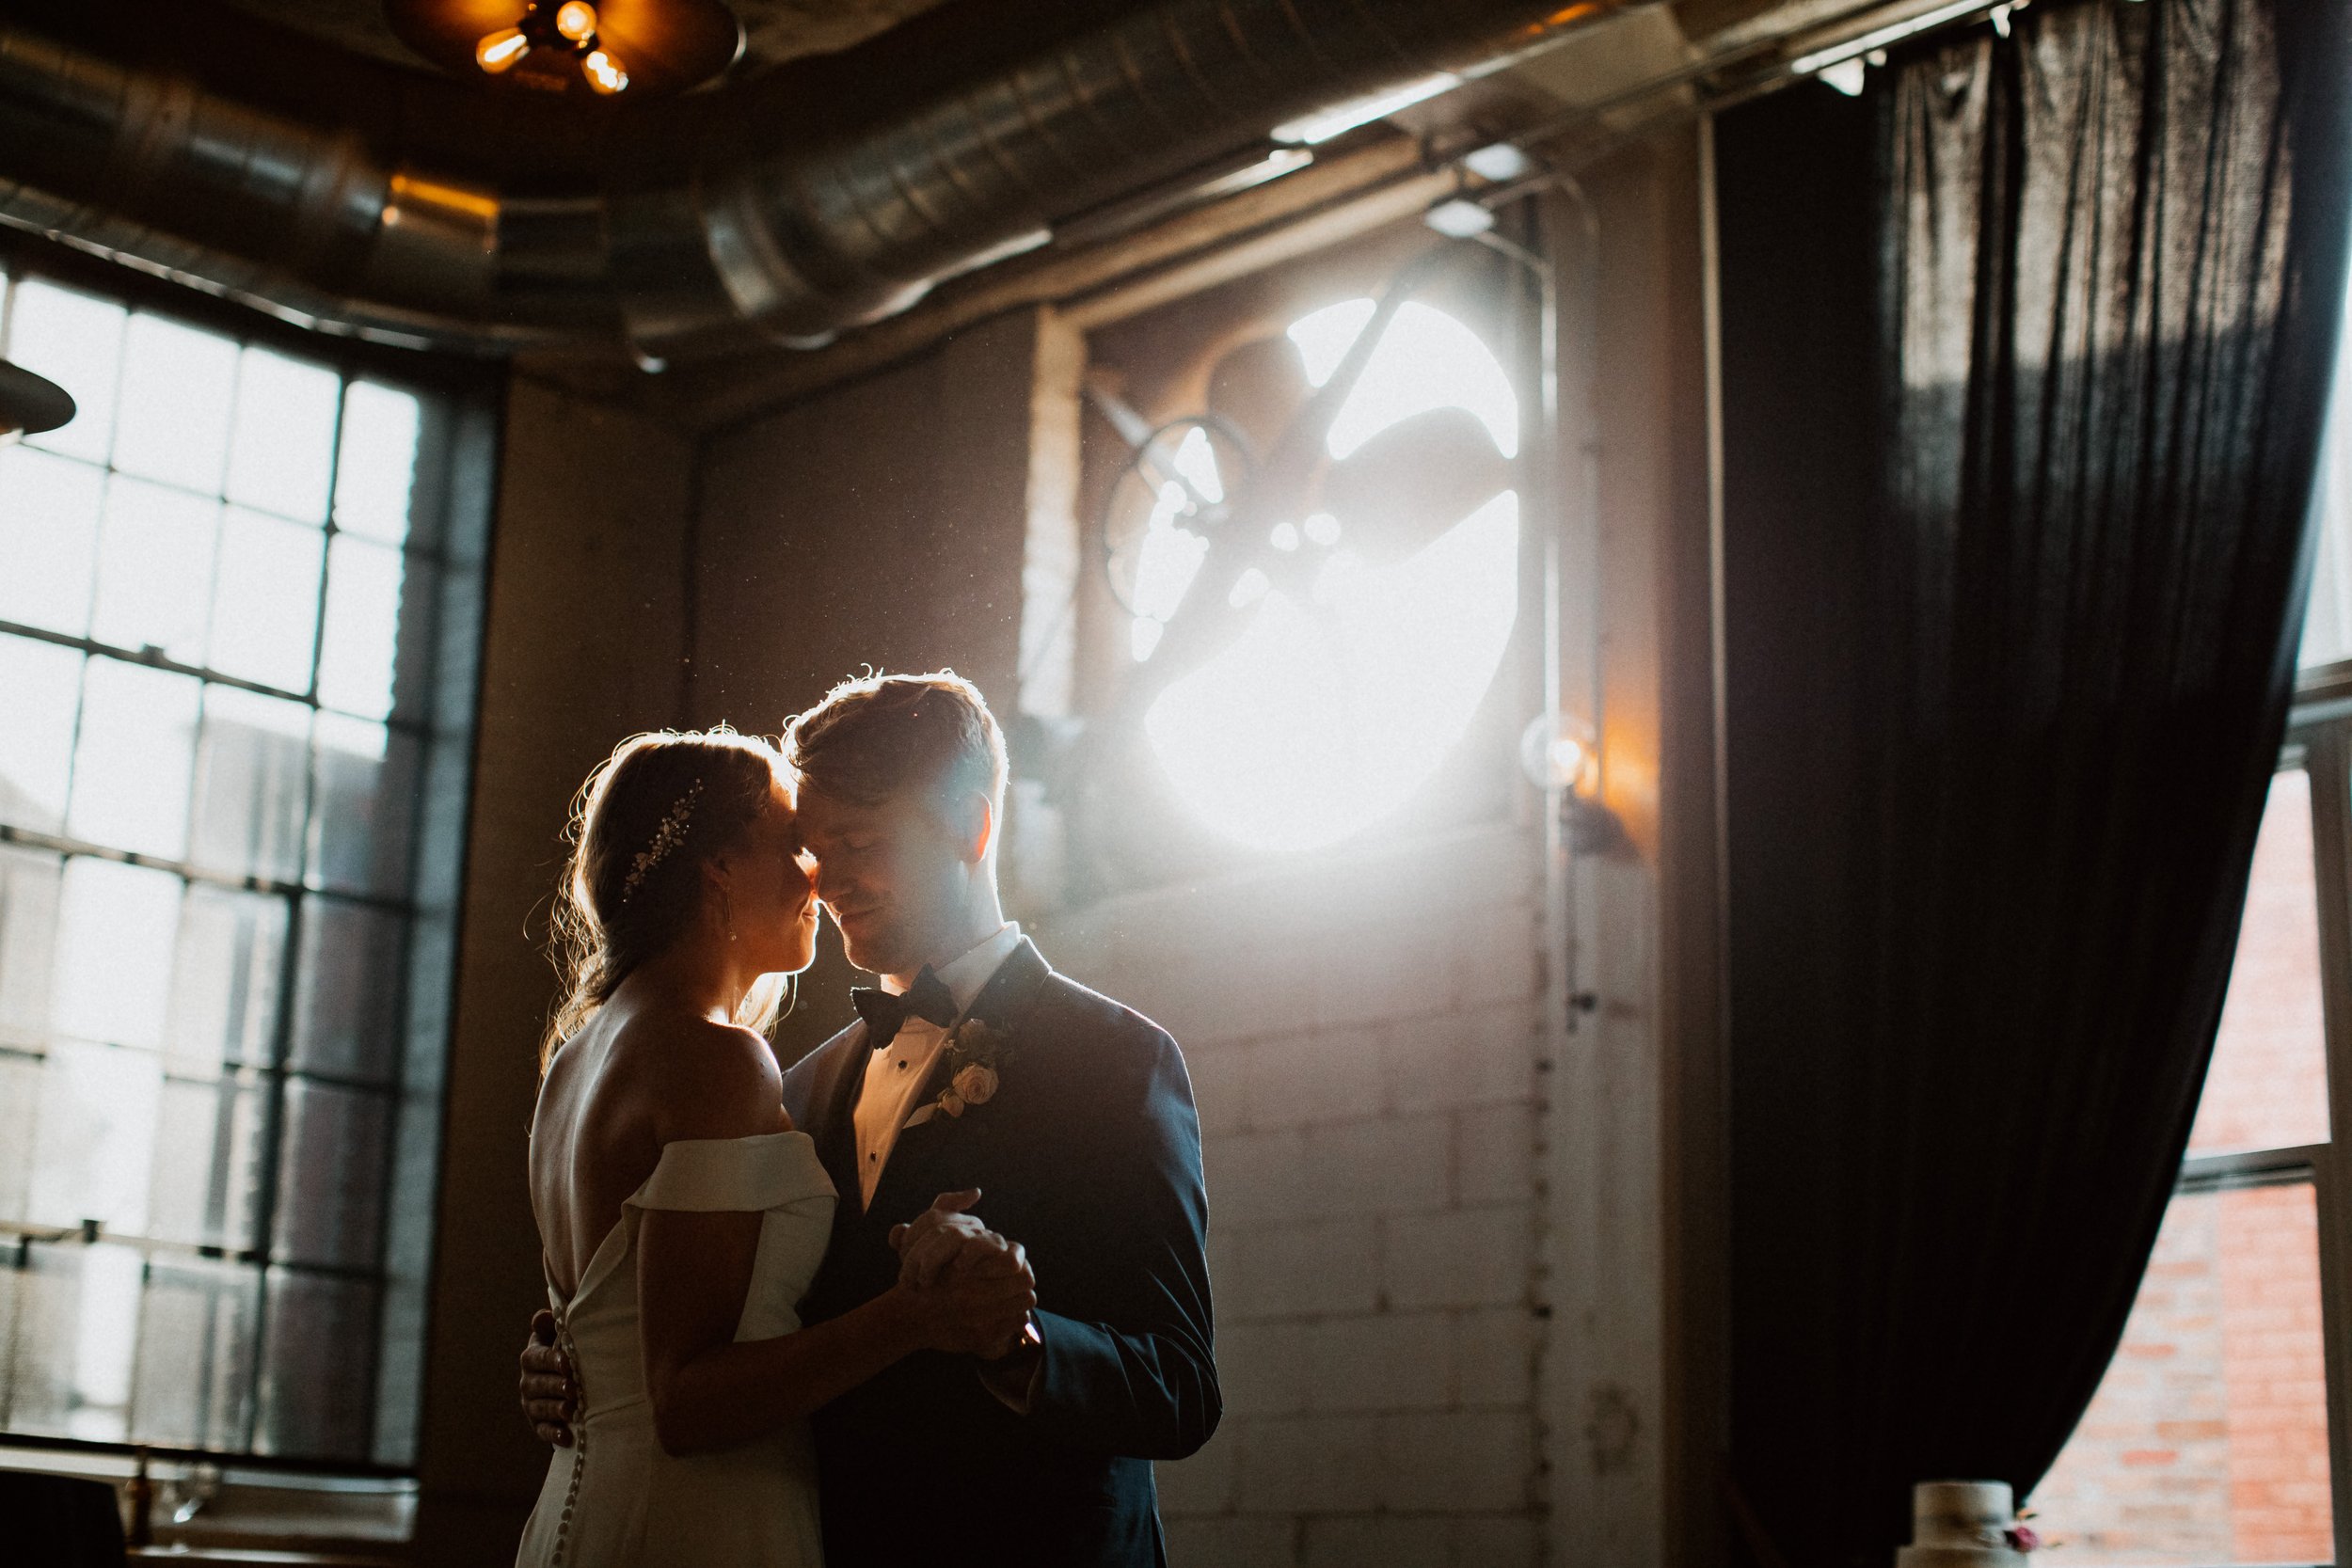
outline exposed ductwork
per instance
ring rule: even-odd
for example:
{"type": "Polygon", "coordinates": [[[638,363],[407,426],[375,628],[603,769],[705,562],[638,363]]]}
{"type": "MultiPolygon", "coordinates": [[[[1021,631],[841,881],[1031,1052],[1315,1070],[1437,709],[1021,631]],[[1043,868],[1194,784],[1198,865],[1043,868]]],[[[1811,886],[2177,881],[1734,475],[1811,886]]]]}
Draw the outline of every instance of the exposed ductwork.
{"type": "Polygon", "coordinates": [[[687,150],[673,186],[583,191],[562,198],[510,197],[458,171],[430,171],[386,161],[351,131],[315,126],[219,97],[183,75],[121,63],[0,21],[0,223],[41,232],[328,329],[403,341],[497,346],[596,339],[621,341],[649,361],[777,341],[808,345],[845,326],[903,309],[938,280],[1045,241],[1056,225],[1256,142],[1284,120],[1442,71],[1475,74],[1615,8],[1613,0],[1161,0],[832,145],[757,145],[755,133],[687,150]]]}

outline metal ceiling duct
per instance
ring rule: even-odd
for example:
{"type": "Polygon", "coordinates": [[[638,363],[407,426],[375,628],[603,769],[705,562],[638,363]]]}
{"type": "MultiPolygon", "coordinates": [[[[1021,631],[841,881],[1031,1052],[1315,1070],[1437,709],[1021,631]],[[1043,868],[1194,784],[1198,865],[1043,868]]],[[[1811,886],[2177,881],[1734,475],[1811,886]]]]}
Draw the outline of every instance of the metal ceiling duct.
{"type": "Polygon", "coordinates": [[[487,346],[618,338],[647,360],[781,341],[801,344],[907,307],[934,282],[1043,241],[1055,225],[1258,140],[1284,120],[1442,71],[1474,74],[1603,14],[1618,1],[1500,0],[1160,0],[831,145],[757,145],[756,131],[680,150],[678,182],[663,188],[595,190],[562,198],[507,197],[459,170],[421,170],[388,160],[346,129],[312,125],[226,99],[176,73],[123,64],[0,21],[0,223],[41,232],[328,329],[403,341],[487,346]]]}

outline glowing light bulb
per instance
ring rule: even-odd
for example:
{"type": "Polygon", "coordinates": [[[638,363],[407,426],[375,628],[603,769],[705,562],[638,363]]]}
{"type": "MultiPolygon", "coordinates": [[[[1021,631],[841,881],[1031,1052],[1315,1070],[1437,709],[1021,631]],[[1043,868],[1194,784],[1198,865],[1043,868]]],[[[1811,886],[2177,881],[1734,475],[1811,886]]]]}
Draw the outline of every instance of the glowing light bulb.
{"type": "Polygon", "coordinates": [[[582,60],[582,71],[589,85],[594,90],[606,95],[618,94],[628,86],[629,78],[618,60],[601,48],[589,53],[582,60]]]}
{"type": "Polygon", "coordinates": [[[1559,787],[1577,799],[1590,795],[1597,782],[1598,755],[1591,729],[1581,721],[1566,714],[1536,716],[1521,733],[1521,760],[1530,781],[1539,787],[1559,787]]]}
{"type": "Polygon", "coordinates": [[[475,52],[477,62],[485,71],[493,74],[502,73],[518,62],[531,49],[530,40],[517,28],[510,27],[485,36],[479,41],[475,52]]]}
{"type": "Polygon", "coordinates": [[[584,0],[567,0],[556,12],[555,28],[562,37],[576,43],[587,39],[596,30],[598,19],[595,8],[584,0]]]}

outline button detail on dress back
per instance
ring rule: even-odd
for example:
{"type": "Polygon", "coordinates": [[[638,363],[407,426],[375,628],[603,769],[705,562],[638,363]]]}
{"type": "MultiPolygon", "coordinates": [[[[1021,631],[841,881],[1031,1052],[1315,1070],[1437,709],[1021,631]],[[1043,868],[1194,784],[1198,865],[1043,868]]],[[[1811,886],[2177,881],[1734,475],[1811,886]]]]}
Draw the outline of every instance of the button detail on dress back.
{"type": "Polygon", "coordinates": [[[550,1568],[561,1568],[568,1555],[569,1535],[584,1476],[587,1441],[585,1428],[586,1402],[581,1381],[580,1357],[567,1323],[559,1325],[558,1341],[571,1370],[577,1397],[572,1425],[573,1448],[571,1474],[558,1527],[550,1568]]]}

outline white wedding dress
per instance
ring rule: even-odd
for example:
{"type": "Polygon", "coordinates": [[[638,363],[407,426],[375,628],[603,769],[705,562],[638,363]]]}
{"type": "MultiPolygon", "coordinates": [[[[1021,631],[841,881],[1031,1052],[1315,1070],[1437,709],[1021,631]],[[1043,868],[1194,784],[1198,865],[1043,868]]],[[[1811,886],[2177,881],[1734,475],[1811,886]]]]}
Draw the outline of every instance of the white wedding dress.
{"type": "Polygon", "coordinates": [[[656,1439],[641,1359],[637,1283],[637,1232],[644,1211],[760,1212],[764,1216],[750,1288],[735,1338],[739,1341],[777,1337],[800,1327],[796,1309],[825,1254],[835,1192],[808,1135],[794,1132],[731,1139],[671,1142],[654,1173],[628,1200],[568,1302],[549,1282],[549,1296],[579,1386],[583,1411],[573,1422],[574,1446],[556,1450],[517,1556],[518,1568],[656,1568],[660,1565],[738,1565],[741,1568],[821,1568],[815,1461],[806,1426],[797,1421],[762,1440],[717,1452],[673,1458],[656,1439]]]}

